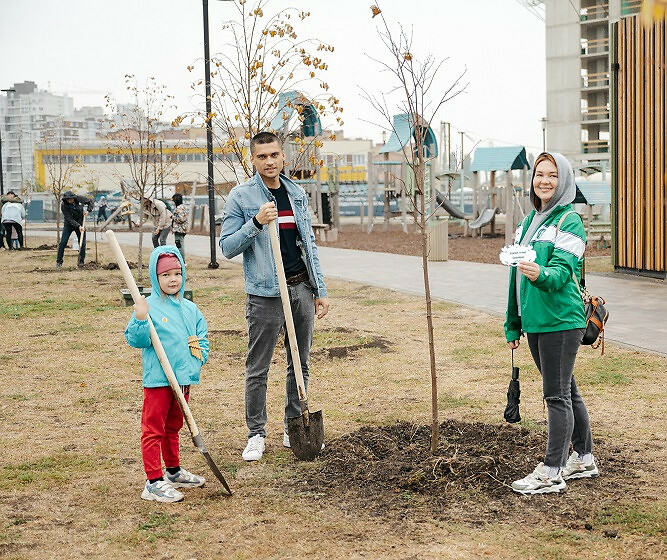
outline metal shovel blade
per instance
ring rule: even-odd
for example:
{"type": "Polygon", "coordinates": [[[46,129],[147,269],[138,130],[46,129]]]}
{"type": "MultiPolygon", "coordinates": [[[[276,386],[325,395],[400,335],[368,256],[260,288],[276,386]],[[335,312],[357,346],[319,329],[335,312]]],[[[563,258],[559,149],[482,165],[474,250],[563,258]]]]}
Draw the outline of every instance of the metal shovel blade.
{"type": "Polygon", "coordinates": [[[322,411],[320,410],[312,413],[307,411],[303,414],[295,418],[288,418],[288,432],[291,449],[295,456],[301,460],[312,461],[318,456],[322,449],[322,445],[324,440],[324,432],[322,411]]]}
{"type": "Polygon", "coordinates": [[[200,434],[196,435],[198,436],[193,436],[192,438],[195,445],[203,455],[209,467],[213,473],[223,486],[230,496],[232,495],[231,489],[229,487],[224,477],[220,471],[207,450],[205,445],[202,439],[200,434]]]}

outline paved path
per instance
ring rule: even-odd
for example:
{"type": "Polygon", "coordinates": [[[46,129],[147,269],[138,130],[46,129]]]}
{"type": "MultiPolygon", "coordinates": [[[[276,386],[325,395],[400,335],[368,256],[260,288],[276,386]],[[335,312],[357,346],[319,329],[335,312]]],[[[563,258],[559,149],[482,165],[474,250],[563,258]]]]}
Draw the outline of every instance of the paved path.
{"type": "MultiPolygon", "coordinates": [[[[606,332],[606,340],[667,356],[667,282],[625,275],[604,275],[588,274],[587,285],[591,293],[603,296],[608,302],[610,317],[606,332]]],[[[421,295],[423,294],[423,275],[420,257],[321,247],[319,251],[321,263],[326,276],[421,295]]],[[[507,269],[502,265],[476,263],[459,261],[429,263],[432,296],[436,299],[454,302],[481,309],[494,314],[504,316],[507,293],[507,269]]],[[[204,257],[210,256],[209,237],[188,234],[186,241],[186,253],[204,257]]],[[[138,233],[119,231],[116,236],[121,244],[137,245],[138,233]]],[[[31,235],[55,235],[55,232],[39,231],[33,226],[31,235]]],[[[150,245],[150,236],[144,235],[145,247],[150,245]]],[[[218,247],[217,260],[224,260],[218,247]]],[[[240,256],[232,260],[240,264],[240,256]]]]}

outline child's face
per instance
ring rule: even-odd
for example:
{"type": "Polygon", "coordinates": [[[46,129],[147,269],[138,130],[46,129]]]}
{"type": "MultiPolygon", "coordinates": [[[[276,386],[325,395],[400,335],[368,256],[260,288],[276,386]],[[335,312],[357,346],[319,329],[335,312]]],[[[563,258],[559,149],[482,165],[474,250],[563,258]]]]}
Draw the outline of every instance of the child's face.
{"type": "Polygon", "coordinates": [[[174,295],[178,293],[182,284],[182,273],[181,269],[170,269],[158,275],[159,286],[162,292],[168,295],[174,295]]]}

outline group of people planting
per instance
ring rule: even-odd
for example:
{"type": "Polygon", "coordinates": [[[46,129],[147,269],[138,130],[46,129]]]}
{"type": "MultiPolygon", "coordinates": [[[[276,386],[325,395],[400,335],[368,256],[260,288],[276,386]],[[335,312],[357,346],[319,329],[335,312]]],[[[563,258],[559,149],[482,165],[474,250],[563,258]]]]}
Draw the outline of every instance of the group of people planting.
{"type": "MultiPolygon", "coordinates": [[[[535,208],[517,228],[516,243],[532,245],[537,255],[535,262],[521,262],[511,270],[505,333],[509,348],[518,348],[523,332],[543,380],[543,392],[548,410],[548,437],[545,458],[530,475],[511,484],[512,490],[524,494],[563,492],[567,480],[598,476],[598,471],[592,452],[592,438],[587,412],[573,377],[574,362],[585,328],[584,310],[578,287],[586,236],[581,220],[570,208],[575,196],[574,174],[570,165],[561,154],[543,153],[536,160],[530,196],[535,208]],[[571,441],[574,451],[568,456],[571,441]]],[[[250,154],[256,173],[248,182],[232,188],[225,206],[219,244],[226,259],[242,254],[248,331],[248,351],[245,366],[245,419],[249,433],[242,457],[246,461],[259,461],[265,452],[267,414],[266,409],[268,371],[278,338],[286,323],[268,229],[277,225],[282,259],[295,331],[304,384],[307,388],[314,319],[326,316],[330,306],[316,247],[305,191],[282,173],[285,157],[280,139],[272,133],[262,131],[250,140],[250,154]]],[[[149,314],[186,399],[190,396],[190,386],[199,383],[201,366],[207,362],[209,348],[207,323],[195,304],[183,297],[186,274],[185,264],[177,246],[158,246],[150,255],[149,272],[153,289],[150,296],[137,302],[125,332],[129,345],[142,349],[143,396],[141,448],[146,480],[141,498],[163,502],[181,501],[184,497],[179,488],[200,487],[206,480],[180,467],[178,433],[183,424],[182,414],[151,342],[148,323],[149,314]]],[[[287,361],[283,446],[290,447],[288,420],[302,414],[290,345],[286,331],[285,342],[287,361]]]]}

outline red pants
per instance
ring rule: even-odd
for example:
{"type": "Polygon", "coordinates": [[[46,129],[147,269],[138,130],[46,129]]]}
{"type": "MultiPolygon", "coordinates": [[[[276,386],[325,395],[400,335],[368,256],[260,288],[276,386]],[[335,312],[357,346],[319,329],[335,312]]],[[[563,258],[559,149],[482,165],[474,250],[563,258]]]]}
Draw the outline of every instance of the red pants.
{"type": "MultiPolygon", "coordinates": [[[[184,419],[177,401],[170,386],[153,388],[144,388],[144,398],[141,425],[142,432],[141,439],[142,457],[147,480],[163,477],[161,457],[164,461],[165,467],[173,467],[180,466],[179,457],[179,431],[183,425],[184,419]]],[[[183,388],[186,402],[189,398],[189,385],[183,388]]]]}

